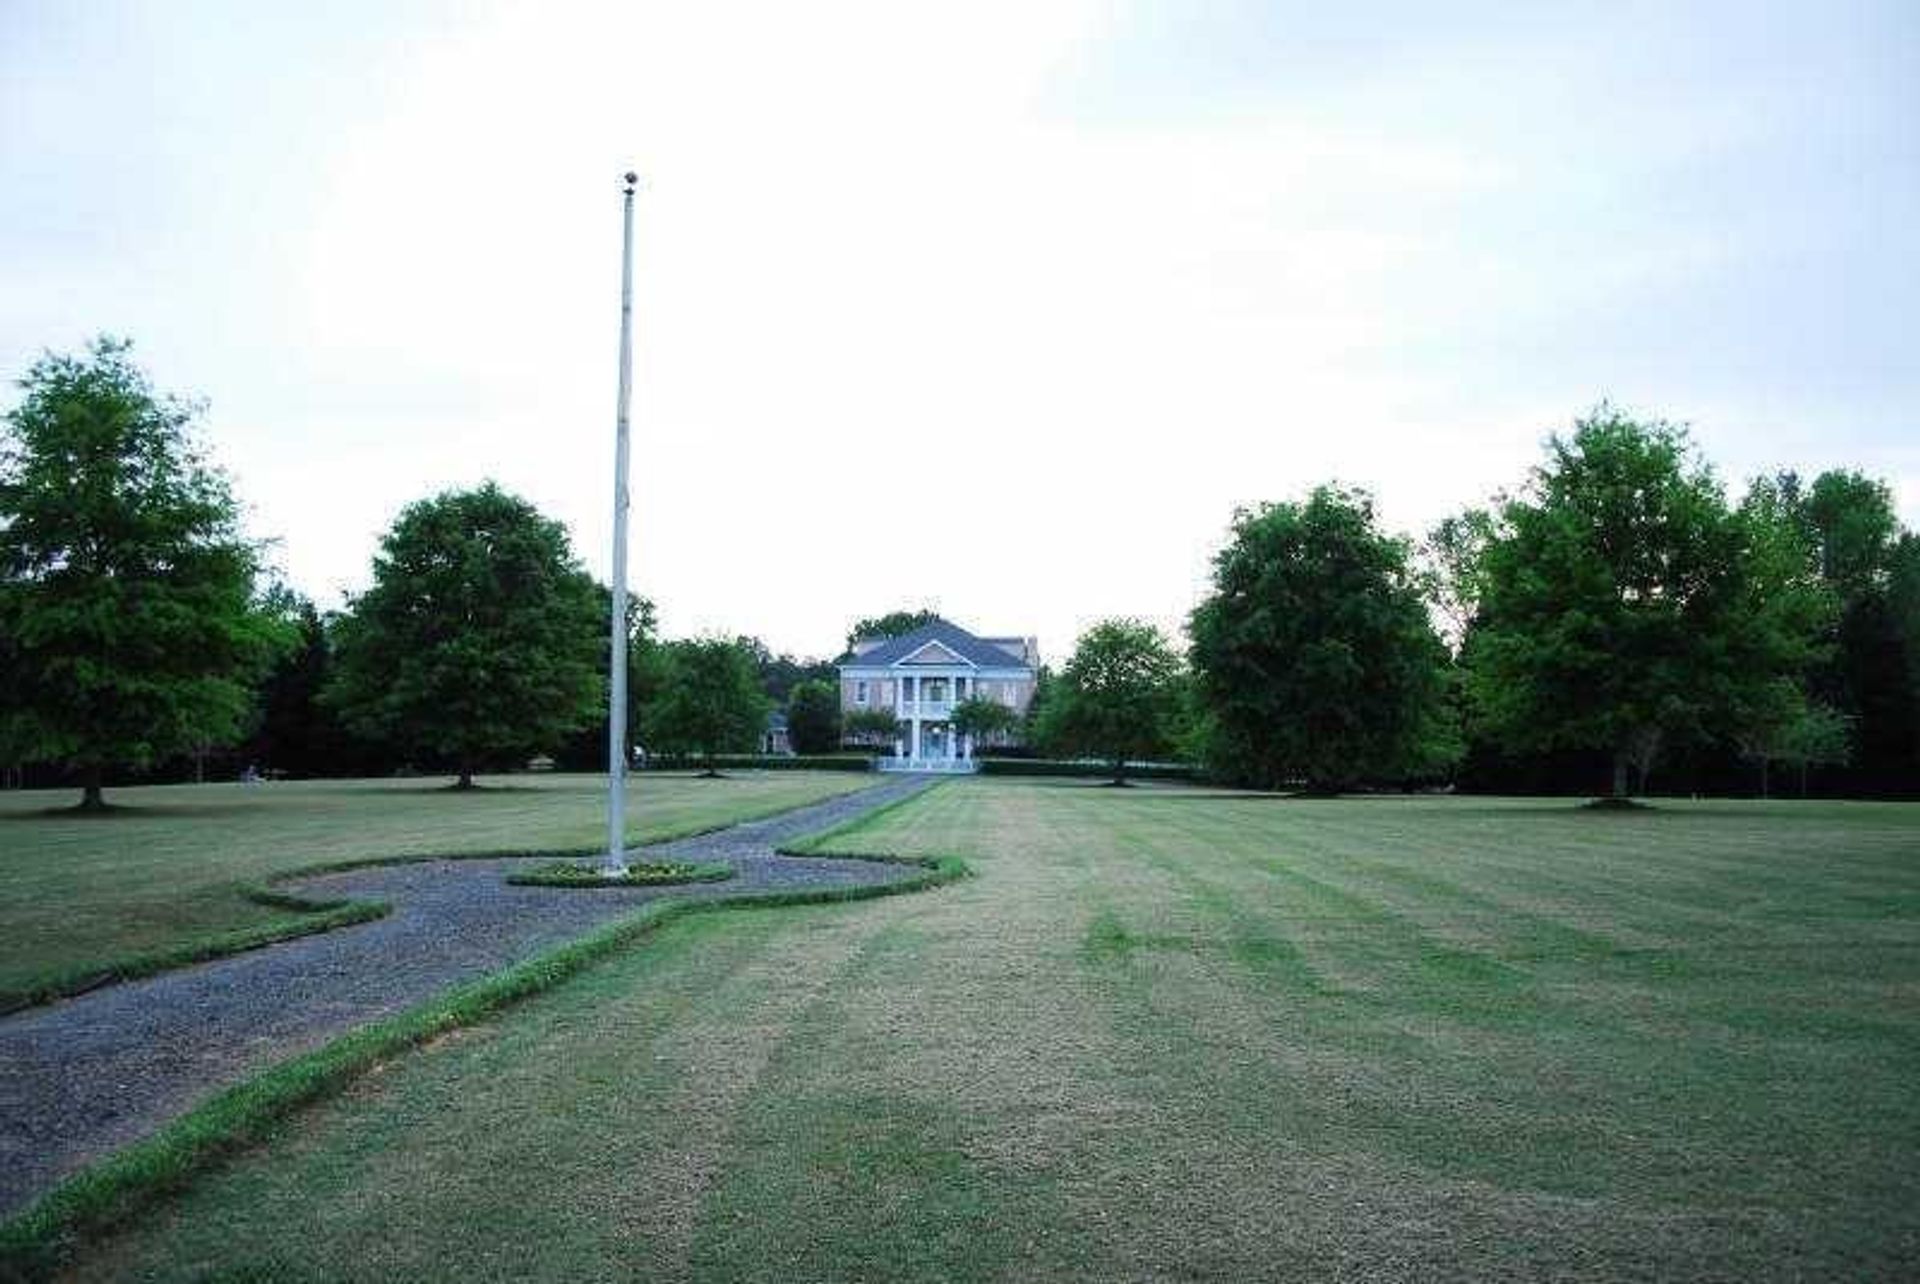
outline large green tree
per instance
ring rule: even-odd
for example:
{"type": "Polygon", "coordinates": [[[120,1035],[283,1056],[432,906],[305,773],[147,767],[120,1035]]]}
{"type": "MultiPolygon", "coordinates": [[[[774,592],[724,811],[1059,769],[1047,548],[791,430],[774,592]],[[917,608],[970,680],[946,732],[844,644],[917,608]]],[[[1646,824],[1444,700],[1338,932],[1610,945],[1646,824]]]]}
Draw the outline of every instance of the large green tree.
{"type": "Polygon", "coordinates": [[[843,714],[842,731],[846,741],[867,747],[880,748],[891,745],[900,734],[900,723],[891,708],[867,708],[848,711],[843,714]]]}
{"type": "Polygon", "coordinates": [[[1434,766],[1429,760],[1448,740],[1436,730],[1444,719],[1444,648],[1434,633],[1406,542],[1379,532],[1371,499],[1365,492],[1322,485],[1303,503],[1274,504],[1237,514],[1229,543],[1215,557],[1213,593],[1192,613],[1190,653],[1211,762],[1222,774],[1271,789],[1302,781],[1311,792],[1331,793],[1368,779],[1404,776],[1434,766]]]}
{"type": "Polygon", "coordinates": [[[252,706],[252,684],[287,638],[275,615],[255,599],[258,550],[239,534],[236,506],[224,477],[207,463],[190,438],[198,406],[156,392],[122,340],[98,339],[83,356],[47,355],[21,379],[22,399],[7,415],[0,439],[0,633],[7,651],[0,729],[20,759],[63,762],[79,774],[85,811],[103,810],[103,774],[113,766],[146,767],[171,756],[234,740],[252,706]]]}
{"type": "Polygon", "coordinates": [[[1800,520],[1815,550],[1819,575],[1839,603],[1827,653],[1815,664],[1810,681],[1815,695],[1846,718],[1852,741],[1856,786],[1873,792],[1912,791],[1920,772],[1920,638],[1912,607],[1911,557],[1913,537],[1901,530],[1891,490],[1885,483],[1853,471],[1829,471],[1818,476],[1799,498],[1800,520]]]}
{"type": "Polygon", "coordinates": [[[793,687],[787,701],[787,721],[789,740],[795,752],[801,754],[817,754],[831,752],[839,747],[842,725],[839,686],[823,680],[804,680],[793,687]]]}
{"type": "MultiPolygon", "coordinates": [[[[656,700],[665,683],[665,663],[654,604],[646,598],[630,595],[627,600],[628,638],[626,650],[628,683],[626,740],[630,751],[646,746],[642,723],[643,711],[656,700]]],[[[603,703],[593,720],[568,737],[553,756],[562,770],[603,771],[607,765],[609,708],[603,703]]],[[[603,625],[611,610],[611,591],[605,585],[595,585],[603,626],[599,664],[610,673],[610,648],[603,625]]]]}
{"type": "Polygon", "coordinates": [[[1900,639],[1907,677],[1906,706],[1913,732],[1910,757],[1907,763],[1910,781],[1920,781],[1920,536],[1906,531],[1894,550],[1888,587],[1888,609],[1900,639]]]}
{"type": "Polygon", "coordinates": [[[949,717],[955,731],[970,738],[976,747],[997,742],[1018,730],[1022,723],[1021,715],[1006,703],[981,697],[971,697],[956,704],[949,717]]]}
{"type": "Polygon", "coordinates": [[[1468,702],[1479,727],[1510,751],[1601,750],[1612,758],[1611,793],[1623,798],[1665,745],[1727,738],[1794,713],[1793,687],[1814,653],[1825,601],[1772,503],[1731,510],[1715,476],[1695,455],[1683,429],[1661,422],[1640,422],[1605,404],[1549,443],[1549,457],[1523,491],[1494,512],[1472,576],[1476,610],[1463,653],[1468,702]]]}
{"type": "Polygon", "coordinates": [[[312,602],[284,588],[276,588],[268,597],[288,624],[292,640],[263,678],[258,689],[252,729],[244,750],[259,770],[300,777],[334,774],[343,755],[343,734],[334,712],[323,704],[320,698],[331,668],[332,652],[326,625],[312,602]]]}
{"type": "Polygon", "coordinates": [[[805,681],[838,682],[838,672],[833,662],[795,656],[787,652],[775,653],[759,638],[742,634],[734,640],[748,652],[754,661],[763,691],[776,707],[785,707],[795,688],[805,681]]]}
{"type": "Polygon", "coordinates": [[[448,492],[407,506],[383,540],[374,564],[374,585],[352,602],[336,631],[337,656],[329,698],[357,730],[452,764],[465,790],[482,764],[557,747],[569,733],[594,721],[604,699],[605,597],[573,556],[565,528],[491,482],[475,490],[448,492]]]}
{"type": "Polygon", "coordinates": [[[711,772],[714,758],[722,753],[753,752],[759,745],[770,703],[761,689],[756,665],[750,653],[736,641],[715,638],[674,641],[664,646],[664,685],[653,706],[642,713],[649,750],[666,754],[696,756],[706,761],[711,772]]]}
{"type": "Polygon", "coordinates": [[[1157,756],[1168,749],[1179,696],[1180,660],[1157,627],[1132,618],[1101,621],[1083,634],[1055,683],[1039,728],[1041,743],[1057,752],[1094,755],[1110,763],[1115,784],[1124,783],[1126,762],[1157,756]]]}

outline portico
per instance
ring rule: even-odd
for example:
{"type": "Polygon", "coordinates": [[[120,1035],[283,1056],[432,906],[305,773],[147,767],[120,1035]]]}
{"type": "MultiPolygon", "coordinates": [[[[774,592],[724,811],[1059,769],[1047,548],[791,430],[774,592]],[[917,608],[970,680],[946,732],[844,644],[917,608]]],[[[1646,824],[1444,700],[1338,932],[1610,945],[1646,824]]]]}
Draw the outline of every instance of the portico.
{"type": "Polygon", "coordinates": [[[969,697],[969,685],[973,672],[954,667],[931,666],[919,671],[901,674],[895,685],[895,714],[902,730],[895,743],[895,757],[909,759],[916,764],[948,764],[970,761],[972,754],[970,739],[951,726],[953,708],[969,697]]]}

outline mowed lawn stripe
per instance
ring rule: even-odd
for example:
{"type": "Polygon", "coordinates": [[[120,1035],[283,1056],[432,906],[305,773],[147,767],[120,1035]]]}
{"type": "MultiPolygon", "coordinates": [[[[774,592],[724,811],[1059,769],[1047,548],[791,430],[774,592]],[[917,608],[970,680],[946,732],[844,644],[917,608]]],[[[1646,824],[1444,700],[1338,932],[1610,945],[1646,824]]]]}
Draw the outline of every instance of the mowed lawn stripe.
{"type": "Polygon", "coordinates": [[[1920,923],[1902,907],[1920,886],[1920,810],[1872,807],[1671,805],[1649,819],[1441,797],[1302,803],[977,779],[947,784],[834,840],[841,850],[963,855],[980,875],[925,897],[691,920],[516,1011],[485,1032],[403,1060],[347,1098],[290,1122],[284,1139],[217,1172],[82,1259],[79,1278],[180,1278],[273,1266],[284,1278],[991,1280],[1204,1278],[1905,1279],[1919,1256],[1920,923]]]}
{"type": "MultiPolygon", "coordinates": [[[[605,780],[580,774],[494,778],[482,792],[458,793],[418,781],[287,782],[251,788],[233,784],[133,788],[109,791],[127,813],[100,819],[47,813],[70,796],[46,791],[0,793],[0,995],[19,992],[122,958],[240,929],[297,924],[303,916],[249,902],[239,888],[314,864],[412,855],[592,848],[605,840],[605,780]]],[[[853,773],[764,772],[706,781],[686,775],[643,775],[629,785],[628,840],[641,843],[781,811],[871,784],[874,778],[853,773]]]]}

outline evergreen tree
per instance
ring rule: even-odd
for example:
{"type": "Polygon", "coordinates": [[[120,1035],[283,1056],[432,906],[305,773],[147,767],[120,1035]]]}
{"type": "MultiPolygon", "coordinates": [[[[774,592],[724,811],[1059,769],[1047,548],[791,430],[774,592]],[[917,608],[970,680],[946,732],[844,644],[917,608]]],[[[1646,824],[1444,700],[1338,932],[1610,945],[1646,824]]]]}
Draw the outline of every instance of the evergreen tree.
{"type": "Polygon", "coordinates": [[[841,734],[841,711],[838,685],[818,680],[806,680],[793,687],[787,703],[788,736],[794,752],[802,754],[828,753],[838,748],[841,734]]]}
{"type": "Polygon", "coordinates": [[[1911,792],[1920,785],[1920,667],[1916,666],[1920,644],[1911,607],[1910,572],[1903,576],[1903,559],[1911,558],[1912,535],[1902,532],[1888,485],[1856,472],[1832,471],[1819,475],[1800,497],[1800,521],[1814,548],[1819,574],[1838,602],[1838,614],[1830,629],[1828,653],[1814,666],[1810,682],[1816,695],[1844,718],[1852,736],[1851,757],[1856,785],[1870,792],[1911,792]]]}

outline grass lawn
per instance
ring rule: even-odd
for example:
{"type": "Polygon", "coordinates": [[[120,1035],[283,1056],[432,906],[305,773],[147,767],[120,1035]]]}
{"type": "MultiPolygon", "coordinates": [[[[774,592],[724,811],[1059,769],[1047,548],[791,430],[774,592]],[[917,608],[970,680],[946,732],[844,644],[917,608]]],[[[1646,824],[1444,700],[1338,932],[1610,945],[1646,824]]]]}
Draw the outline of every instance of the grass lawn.
{"type": "MultiPolygon", "coordinates": [[[[367,781],[146,787],[109,790],[109,800],[126,810],[104,818],[49,814],[76,801],[75,791],[0,792],[0,998],[101,966],[110,959],[169,948],[214,934],[295,923],[302,915],[249,902],[236,893],[236,886],[314,863],[409,854],[590,847],[605,841],[605,778],[580,774],[494,778],[483,791],[458,795],[438,781],[367,781]]],[[[854,773],[739,772],[717,782],[684,775],[646,775],[631,780],[627,815],[629,837],[637,843],[776,811],[873,783],[854,773]]]]}
{"type": "Polygon", "coordinates": [[[836,847],[965,856],[981,876],[930,894],[850,906],[754,911],[689,919],[502,1017],[399,1059],[83,1253],[75,1278],[903,1280],[1184,1279],[1898,1279],[1920,1267],[1920,807],[1678,802],[1644,814],[1590,814],[1563,804],[1440,798],[1304,802],[993,780],[951,782],[835,841],[836,847]]]}

